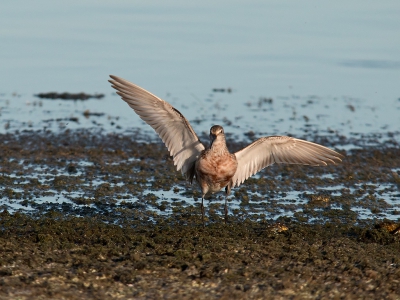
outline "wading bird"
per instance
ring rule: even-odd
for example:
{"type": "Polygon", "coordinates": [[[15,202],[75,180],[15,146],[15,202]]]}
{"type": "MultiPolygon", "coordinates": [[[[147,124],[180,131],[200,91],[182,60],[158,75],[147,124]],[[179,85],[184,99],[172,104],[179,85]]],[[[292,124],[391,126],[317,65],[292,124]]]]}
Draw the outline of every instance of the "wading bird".
{"type": "Polygon", "coordinates": [[[219,125],[212,126],[210,130],[210,145],[207,149],[201,142],[188,121],[180,112],[165,101],[140,87],[119,77],[110,75],[112,87],[117,90],[117,94],[148,124],[153,128],[165,144],[169,151],[178,170],[182,172],[191,184],[194,178],[200,186],[202,193],[201,209],[203,225],[204,227],[204,206],[203,202],[206,194],[218,192],[225,187],[225,203],[224,210],[226,223],[228,214],[227,203],[227,198],[232,188],[241,184],[248,178],[266,167],[275,163],[298,164],[316,166],[326,165],[332,163],[340,162],[342,155],[328,148],[318,144],[286,136],[272,136],[260,138],[241,150],[233,154],[229,152],[226,143],[224,129],[219,125]]]}

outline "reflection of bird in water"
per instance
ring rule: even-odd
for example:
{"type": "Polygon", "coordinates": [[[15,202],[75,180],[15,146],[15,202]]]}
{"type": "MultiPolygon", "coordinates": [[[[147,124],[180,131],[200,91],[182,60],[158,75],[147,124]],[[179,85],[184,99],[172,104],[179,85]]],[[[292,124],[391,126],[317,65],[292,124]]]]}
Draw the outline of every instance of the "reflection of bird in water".
{"type": "Polygon", "coordinates": [[[226,145],[224,130],[220,125],[213,125],[210,130],[210,146],[207,150],[199,139],[186,118],[177,110],[168,103],[138,86],[118,77],[111,75],[110,83],[117,92],[141,118],[155,130],[167,147],[178,170],[182,172],[191,183],[195,179],[200,185],[202,192],[202,201],[201,205],[202,217],[204,226],[204,208],[203,201],[206,194],[217,192],[224,188],[226,196],[224,209],[226,222],[228,213],[227,206],[227,198],[232,188],[241,184],[248,178],[262,169],[275,163],[299,164],[317,166],[340,162],[342,155],[326,147],[306,141],[286,136],[276,136],[262,137],[234,154],[230,153],[226,145]]]}

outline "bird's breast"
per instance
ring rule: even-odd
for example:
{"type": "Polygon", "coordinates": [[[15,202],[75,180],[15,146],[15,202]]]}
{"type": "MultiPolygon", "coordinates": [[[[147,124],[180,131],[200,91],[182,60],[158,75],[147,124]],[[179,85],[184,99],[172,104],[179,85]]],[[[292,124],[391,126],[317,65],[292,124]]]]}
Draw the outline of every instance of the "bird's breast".
{"type": "Polygon", "coordinates": [[[196,164],[196,171],[197,179],[201,185],[207,184],[210,191],[215,192],[220,190],[228,184],[234,175],[236,171],[237,167],[237,162],[236,158],[233,154],[227,153],[221,154],[209,152],[206,151],[199,159],[196,164]]]}

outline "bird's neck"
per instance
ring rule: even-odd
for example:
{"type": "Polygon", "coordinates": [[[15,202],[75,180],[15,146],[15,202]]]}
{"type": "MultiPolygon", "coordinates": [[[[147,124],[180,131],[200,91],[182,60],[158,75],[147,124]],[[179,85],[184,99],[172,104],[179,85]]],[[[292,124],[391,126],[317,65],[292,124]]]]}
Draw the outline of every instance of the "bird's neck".
{"type": "Polygon", "coordinates": [[[225,138],[221,136],[219,136],[213,141],[210,147],[210,150],[217,153],[224,153],[229,152],[228,147],[227,149],[225,138]]]}

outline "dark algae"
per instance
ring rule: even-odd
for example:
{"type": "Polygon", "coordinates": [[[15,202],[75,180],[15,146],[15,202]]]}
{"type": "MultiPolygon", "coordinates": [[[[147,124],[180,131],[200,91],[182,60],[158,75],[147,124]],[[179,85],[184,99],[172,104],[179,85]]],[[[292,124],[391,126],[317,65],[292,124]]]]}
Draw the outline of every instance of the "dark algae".
{"type": "Polygon", "coordinates": [[[81,298],[104,299],[108,298],[139,299],[175,298],[184,299],[211,299],[215,298],[232,299],[306,299],[343,299],[354,298],[397,299],[400,291],[400,275],[399,238],[385,231],[373,228],[368,229],[349,225],[328,223],[321,225],[288,223],[288,230],[278,232],[270,229],[265,222],[234,222],[230,224],[212,223],[204,229],[200,226],[162,223],[138,225],[134,227],[107,224],[93,217],[66,217],[59,213],[50,212],[37,219],[18,213],[11,215],[5,211],[1,213],[0,257],[0,298],[5,299],[77,299],[81,298]]]}
{"type": "MultiPolygon", "coordinates": [[[[275,165],[264,170],[260,176],[247,180],[243,186],[234,189],[228,203],[230,207],[228,225],[223,223],[223,199],[216,195],[207,202],[206,228],[202,227],[198,189],[187,184],[181,174],[176,171],[164,145],[125,135],[106,135],[86,130],[66,131],[60,133],[28,131],[0,135],[0,295],[0,299],[282,299],[400,299],[400,235],[399,208],[394,204],[400,197],[400,148],[393,143],[342,152],[345,156],[342,164],[321,168],[275,165]],[[282,201],[291,191],[300,191],[297,201],[282,201]],[[392,202],[383,200],[384,193],[391,195],[392,202]],[[372,217],[362,217],[361,212],[367,210],[372,217]]],[[[228,147],[233,151],[243,146],[230,140],[228,147]]],[[[329,146],[329,141],[315,136],[316,141],[329,146]]]]}

